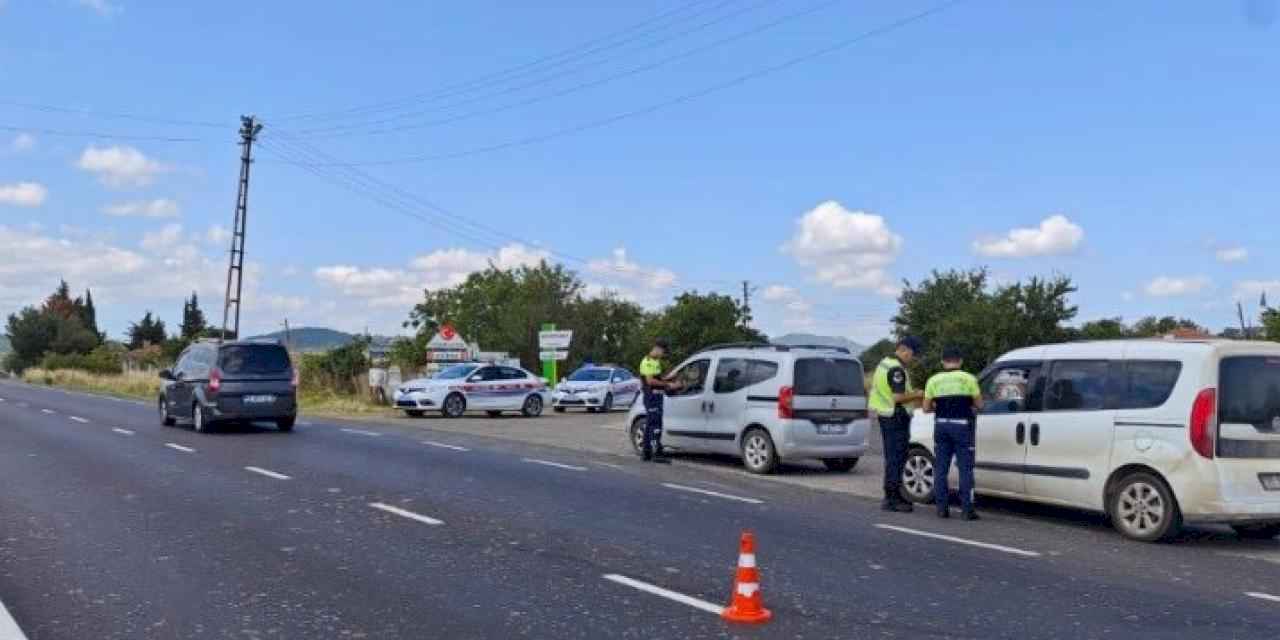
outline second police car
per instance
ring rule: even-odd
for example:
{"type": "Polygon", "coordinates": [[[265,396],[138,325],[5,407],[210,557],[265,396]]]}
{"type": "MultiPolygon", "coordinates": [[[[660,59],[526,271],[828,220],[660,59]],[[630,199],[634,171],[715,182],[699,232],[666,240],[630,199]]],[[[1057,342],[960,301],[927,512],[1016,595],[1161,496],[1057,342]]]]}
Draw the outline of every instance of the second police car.
{"type": "Polygon", "coordinates": [[[518,411],[527,417],[539,417],[550,398],[546,385],[541,378],[521,368],[493,364],[465,363],[447,367],[431,377],[412,380],[403,383],[395,390],[394,406],[412,417],[419,417],[430,411],[438,411],[445,417],[456,418],[468,411],[484,411],[493,418],[505,411],[518,411]]]}
{"type": "Polygon", "coordinates": [[[552,403],[556,412],[563,412],[568,408],[586,408],[588,412],[601,411],[608,412],[617,407],[625,408],[632,406],[641,396],[641,381],[627,369],[608,365],[582,367],[560,382],[552,396],[552,403]]]}

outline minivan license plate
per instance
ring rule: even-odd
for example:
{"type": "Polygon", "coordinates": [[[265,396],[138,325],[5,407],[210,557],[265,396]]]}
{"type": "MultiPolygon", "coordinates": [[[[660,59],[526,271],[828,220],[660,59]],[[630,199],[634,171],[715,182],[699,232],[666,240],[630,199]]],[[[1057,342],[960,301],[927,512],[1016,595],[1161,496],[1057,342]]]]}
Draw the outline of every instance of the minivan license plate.
{"type": "Polygon", "coordinates": [[[246,404],[263,404],[272,403],[276,400],[274,395],[248,395],[243,397],[243,402],[246,404]]]}
{"type": "Polygon", "coordinates": [[[1265,490],[1270,491],[1280,491],[1280,473],[1259,473],[1259,478],[1265,490]]]}
{"type": "Polygon", "coordinates": [[[819,434],[826,435],[843,435],[847,433],[847,426],[843,424],[819,424],[817,426],[819,434]]]}

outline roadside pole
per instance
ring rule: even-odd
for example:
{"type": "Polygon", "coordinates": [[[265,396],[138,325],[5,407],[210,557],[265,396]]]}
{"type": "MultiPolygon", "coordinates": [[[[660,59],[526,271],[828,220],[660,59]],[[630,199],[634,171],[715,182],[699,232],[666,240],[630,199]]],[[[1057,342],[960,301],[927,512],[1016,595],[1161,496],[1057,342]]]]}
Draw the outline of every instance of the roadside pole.
{"type": "MultiPolygon", "coordinates": [[[[557,361],[553,359],[542,359],[543,369],[543,377],[547,380],[549,385],[553,386],[558,384],[557,369],[557,361]]],[[[555,331],[557,326],[553,323],[543,323],[541,327],[543,331],[555,331]]]]}

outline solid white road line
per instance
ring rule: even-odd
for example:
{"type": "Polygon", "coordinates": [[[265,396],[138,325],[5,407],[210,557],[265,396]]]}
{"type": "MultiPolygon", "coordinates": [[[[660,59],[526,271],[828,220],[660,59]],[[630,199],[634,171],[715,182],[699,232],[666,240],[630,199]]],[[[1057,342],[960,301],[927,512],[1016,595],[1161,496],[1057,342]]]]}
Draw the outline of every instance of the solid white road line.
{"type": "Polygon", "coordinates": [[[470,451],[468,448],[449,444],[432,441],[422,441],[422,443],[433,447],[446,449],[463,452],[470,451]]]}
{"type": "Polygon", "coordinates": [[[971,546],[993,550],[1025,557],[1040,557],[1041,553],[1001,545],[977,541],[919,530],[885,524],[875,524],[877,528],[904,533],[971,546]]]}
{"type": "Polygon", "coordinates": [[[56,412],[55,411],[48,409],[41,409],[41,412],[47,414],[53,414],[56,412]]]}
{"type": "Polygon", "coordinates": [[[369,503],[369,506],[383,511],[430,525],[441,525],[445,523],[440,520],[416,513],[390,505],[374,502],[376,503],[369,503]]]}
{"type": "Polygon", "coordinates": [[[313,423],[309,421],[298,421],[297,424],[301,426],[313,426],[313,423]]]}
{"type": "Polygon", "coordinates": [[[172,449],[183,452],[190,453],[195,452],[195,449],[174,443],[166,443],[165,446],[172,449]]]}
{"type": "Polygon", "coordinates": [[[370,431],[357,429],[345,428],[340,428],[341,431],[354,434],[367,436],[374,437],[378,437],[382,435],[381,433],[370,431]]]}
{"type": "Polygon", "coordinates": [[[85,424],[89,423],[89,420],[78,416],[69,416],[70,420],[80,423],[85,424]]]}
{"type": "Polygon", "coordinates": [[[134,435],[135,431],[119,428],[112,428],[113,432],[123,435],[134,435]]]}
{"type": "Polygon", "coordinates": [[[662,486],[672,489],[700,494],[729,500],[738,501],[750,504],[763,504],[763,501],[758,499],[733,495],[694,487],[670,483],[662,483],[662,486]]]}
{"type": "Polygon", "coordinates": [[[0,640],[27,640],[27,637],[19,627],[2,602],[0,602],[0,640]]]}
{"type": "Polygon", "coordinates": [[[289,476],[265,469],[253,466],[247,466],[243,468],[250,472],[259,474],[261,475],[279,480],[288,480],[292,478],[289,476]]]}
{"type": "Polygon", "coordinates": [[[588,471],[587,467],[566,464],[550,461],[538,459],[523,458],[524,462],[559,468],[576,471],[588,471]]]}
{"type": "Polygon", "coordinates": [[[1257,592],[1246,592],[1245,595],[1253,598],[1273,602],[1280,603],[1280,596],[1257,592]]]}
{"type": "Polygon", "coordinates": [[[602,577],[607,580],[658,596],[716,615],[723,615],[724,607],[713,603],[637,580],[618,574],[607,574],[602,577]]]}

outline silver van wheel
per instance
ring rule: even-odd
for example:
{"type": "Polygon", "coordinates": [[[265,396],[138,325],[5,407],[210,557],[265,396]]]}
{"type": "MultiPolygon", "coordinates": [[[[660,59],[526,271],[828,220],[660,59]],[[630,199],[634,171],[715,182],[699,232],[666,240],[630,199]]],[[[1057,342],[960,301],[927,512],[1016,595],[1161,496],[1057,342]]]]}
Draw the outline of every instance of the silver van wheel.
{"type": "Polygon", "coordinates": [[[909,452],[903,468],[901,486],[906,498],[913,502],[925,504],[934,501],[934,459],[928,452],[922,449],[914,449],[909,452]]]}
{"type": "Polygon", "coordinates": [[[773,443],[767,432],[759,428],[755,428],[748,431],[742,441],[742,455],[745,467],[752,473],[761,474],[768,474],[773,472],[777,465],[777,458],[773,443]]]}
{"type": "Polygon", "coordinates": [[[1159,540],[1175,533],[1180,527],[1180,513],[1167,487],[1156,477],[1148,473],[1135,473],[1120,481],[1109,505],[1112,522],[1123,535],[1136,540],[1148,542],[1159,540]]]}
{"type": "Polygon", "coordinates": [[[644,448],[646,416],[641,415],[635,418],[632,423],[631,430],[631,440],[635,453],[642,454],[644,448]]]}
{"type": "Polygon", "coordinates": [[[194,405],[192,418],[194,431],[202,433],[207,431],[208,427],[206,423],[203,409],[198,403],[194,405]]]}

